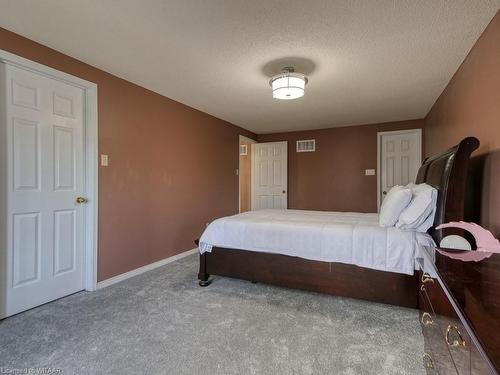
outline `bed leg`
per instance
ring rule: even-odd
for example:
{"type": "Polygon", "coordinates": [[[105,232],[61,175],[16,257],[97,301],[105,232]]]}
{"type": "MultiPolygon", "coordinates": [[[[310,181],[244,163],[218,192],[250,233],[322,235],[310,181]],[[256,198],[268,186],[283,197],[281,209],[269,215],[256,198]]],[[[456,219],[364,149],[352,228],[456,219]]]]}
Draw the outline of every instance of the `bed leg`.
{"type": "Polygon", "coordinates": [[[200,257],[200,264],[198,276],[199,282],[200,287],[205,287],[211,284],[212,280],[209,280],[210,276],[207,272],[206,261],[206,254],[201,254],[200,257]]]}
{"type": "Polygon", "coordinates": [[[212,282],[213,281],[209,279],[207,280],[201,280],[199,281],[199,285],[200,287],[204,287],[209,286],[212,282]]]}

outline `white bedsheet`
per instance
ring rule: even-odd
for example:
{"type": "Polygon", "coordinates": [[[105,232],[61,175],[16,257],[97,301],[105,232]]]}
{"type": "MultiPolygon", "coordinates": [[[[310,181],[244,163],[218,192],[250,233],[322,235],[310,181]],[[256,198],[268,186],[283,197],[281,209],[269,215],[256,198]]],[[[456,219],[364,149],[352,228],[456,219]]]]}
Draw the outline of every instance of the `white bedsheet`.
{"type": "Polygon", "coordinates": [[[394,227],[380,227],[378,223],[378,214],[294,210],[258,210],[218,219],[212,222],[206,229],[200,238],[199,247],[200,253],[209,252],[215,247],[230,248],[295,256],[306,259],[330,262],[339,262],[379,270],[402,273],[412,275],[416,264],[415,259],[420,253],[420,246],[433,244],[433,240],[428,234],[402,230],[394,227]]]}

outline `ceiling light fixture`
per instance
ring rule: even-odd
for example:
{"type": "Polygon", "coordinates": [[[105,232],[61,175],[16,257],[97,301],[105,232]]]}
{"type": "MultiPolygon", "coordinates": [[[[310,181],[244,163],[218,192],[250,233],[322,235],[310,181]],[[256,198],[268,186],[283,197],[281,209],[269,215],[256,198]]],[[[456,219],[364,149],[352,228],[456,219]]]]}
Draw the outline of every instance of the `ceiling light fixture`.
{"type": "Polygon", "coordinates": [[[297,73],[295,72],[293,67],[285,67],[280,74],[273,76],[269,82],[269,83],[272,88],[273,98],[277,99],[286,100],[294,99],[302,97],[304,94],[305,86],[308,81],[307,77],[303,74],[297,73]]]}

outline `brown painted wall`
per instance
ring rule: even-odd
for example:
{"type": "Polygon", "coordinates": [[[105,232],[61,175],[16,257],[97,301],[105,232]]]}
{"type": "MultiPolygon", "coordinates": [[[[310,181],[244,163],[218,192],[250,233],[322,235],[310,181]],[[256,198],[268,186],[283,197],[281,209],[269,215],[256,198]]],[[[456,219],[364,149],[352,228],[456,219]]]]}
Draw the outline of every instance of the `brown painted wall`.
{"type": "Polygon", "coordinates": [[[384,131],[423,128],[424,124],[423,120],[414,120],[390,123],[336,128],[318,130],[258,135],[258,142],[288,141],[288,151],[289,155],[288,174],[289,185],[288,190],[289,208],[323,210],[366,212],[377,212],[377,176],[364,176],[365,169],[377,169],[377,132],[384,131]],[[316,139],[316,152],[297,153],[295,149],[295,142],[300,139],[316,139]]]}
{"type": "Polygon", "coordinates": [[[247,155],[240,155],[239,169],[240,187],[240,212],[245,212],[251,210],[251,163],[252,157],[251,142],[244,139],[240,140],[240,145],[247,145],[247,155]]]}
{"type": "Polygon", "coordinates": [[[102,280],[195,247],[193,241],[198,237],[209,220],[238,212],[238,177],[235,172],[238,167],[238,135],[242,134],[250,137],[254,135],[231,124],[191,108],[152,92],[15,34],[0,28],[0,48],[10,52],[93,82],[98,83],[99,140],[99,153],[109,154],[110,167],[99,169],[99,238],[98,279],[102,280]]]}
{"type": "Polygon", "coordinates": [[[470,192],[481,198],[470,201],[473,205],[469,207],[468,213],[471,220],[478,220],[496,234],[500,236],[500,11],[493,19],[473,48],[444,91],[434,105],[426,118],[426,128],[425,135],[426,153],[430,155],[455,144],[465,136],[474,136],[480,139],[481,147],[475,154],[472,165],[472,176],[473,188],[470,192]]]}

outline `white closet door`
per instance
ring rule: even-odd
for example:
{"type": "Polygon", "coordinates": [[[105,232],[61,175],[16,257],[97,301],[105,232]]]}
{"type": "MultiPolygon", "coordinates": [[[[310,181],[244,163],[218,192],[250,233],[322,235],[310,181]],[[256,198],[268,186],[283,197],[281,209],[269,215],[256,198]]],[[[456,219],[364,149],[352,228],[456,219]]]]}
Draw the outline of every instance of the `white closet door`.
{"type": "Polygon", "coordinates": [[[287,150],[287,142],[271,142],[269,143],[260,143],[252,144],[252,210],[269,208],[282,209],[287,208],[287,161],[288,157],[287,150]]]}
{"type": "Polygon", "coordinates": [[[13,66],[2,64],[2,80],[5,103],[1,121],[6,137],[3,144],[7,146],[7,246],[6,313],[11,315],[83,289],[84,243],[84,211],[81,204],[76,203],[76,198],[84,193],[83,96],[82,89],[13,66]]]}
{"type": "Polygon", "coordinates": [[[395,185],[404,185],[415,181],[418,170],[421,165],[421,131],[418,129],[408,131],[379,133],[380,171],[380,203],[383,201],[389,189],[395,185]]]}

